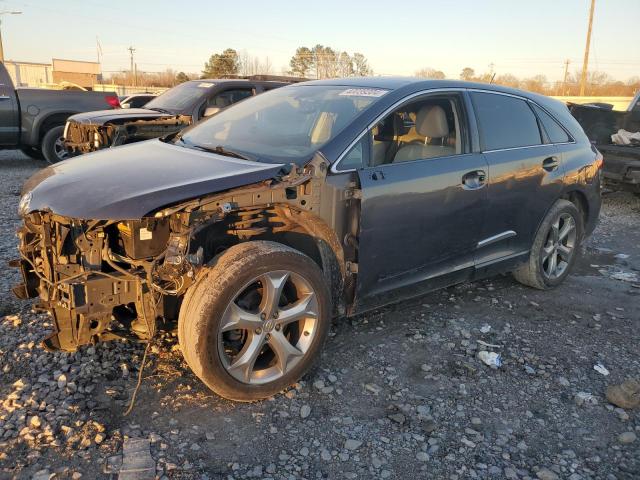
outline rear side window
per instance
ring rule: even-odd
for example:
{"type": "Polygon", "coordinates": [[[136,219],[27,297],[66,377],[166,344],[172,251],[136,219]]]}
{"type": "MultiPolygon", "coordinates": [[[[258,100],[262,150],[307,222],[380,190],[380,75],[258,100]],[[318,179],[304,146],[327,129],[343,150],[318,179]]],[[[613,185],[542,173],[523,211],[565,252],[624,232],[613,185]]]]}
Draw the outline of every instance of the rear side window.
{"type": "Polygon", "coordinates": [[[563,143],[570,142],[571,139],[565,131],[552,117],[539,107],[533,103],[533,107],[545,130],[549,138],[551,143],[563,143]]]}
{"type": "Polygon", "coordinates": [[[472,92],[471,94],[479,126],[479,131],[483,150],[491,150],[539,145],[542,143],[539,129],[536,117],[526,101],[509,96],[487,93],[472,92]]]}

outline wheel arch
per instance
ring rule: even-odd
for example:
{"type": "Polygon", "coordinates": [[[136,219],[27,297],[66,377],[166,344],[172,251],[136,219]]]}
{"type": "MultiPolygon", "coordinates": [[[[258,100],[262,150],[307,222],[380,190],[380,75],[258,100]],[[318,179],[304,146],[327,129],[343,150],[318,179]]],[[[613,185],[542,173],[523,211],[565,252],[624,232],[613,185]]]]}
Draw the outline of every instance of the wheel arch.
{"type": "Polygon", "coordinates": [[[248,241],[259,240],[271,241],[282,244],[301,252],[309,257],[320,267],[331,292],[334,314],[341,315],[346,312],[345,285],[347,279],[344,252],[336,233],[321,219],[312,213],[294,208],[285,204],[277,204],[258,208],[254,207],[236,210],[219,222],[215,222],[198,233],[199,243],[205,247],[205,261],[209,260],[229,246],[248,241]]]}
{"type": "Polygon", "coordinates": [[[587,197],[584,193],[577,189],[573,189],[565,192],[560,198],[567,200],[573,203],[578,209],[582,215],[583,223],[586,226],[588,222],[590,212],[587,197]]]}
{"type": "Polygon", "coordinates": [[[46,132],[52,128],[59,126],[64,126],[69,116],[73,115],[78,112],[70,111],[61,111],[59,112],[50,112],[35,121],[32,127],[30,142],[33,146],[39,146],[46,132]]]}

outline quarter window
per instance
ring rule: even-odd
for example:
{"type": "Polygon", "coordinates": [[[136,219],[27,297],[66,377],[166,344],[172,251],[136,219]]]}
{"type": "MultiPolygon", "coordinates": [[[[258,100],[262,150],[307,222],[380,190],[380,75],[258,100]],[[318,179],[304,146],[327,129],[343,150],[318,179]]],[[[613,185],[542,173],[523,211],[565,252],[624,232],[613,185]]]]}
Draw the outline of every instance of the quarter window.
{"type": "Polygon", "coordinates": [[[479,130],[483,151],[540,145],[542,141],[536,117],[526,101],[513,97],[498,94],[473,92],[471,94],[479,126],[479,130]]]}
{"type": "Polygon", "coordinates": [[[366,135],[359,141],[354,145],[351,149],[342,159],[339,165],[339,170],[344,170],[359,169],[364,167],[365,151],[365,147],[369,137],[366,135]]]}
{"type": "Polygon", "coordinates": [[[533,103],[533,107],[545,130],[551,143],[563,143],[570,142],[571,139],[566,132],[552,117],[539,107],[533,103]]]}

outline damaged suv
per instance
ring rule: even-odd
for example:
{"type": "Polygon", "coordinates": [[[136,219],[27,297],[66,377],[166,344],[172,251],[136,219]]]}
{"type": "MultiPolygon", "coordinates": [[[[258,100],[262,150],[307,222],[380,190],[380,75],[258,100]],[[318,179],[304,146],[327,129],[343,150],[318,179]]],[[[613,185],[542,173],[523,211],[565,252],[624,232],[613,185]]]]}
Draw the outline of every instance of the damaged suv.
{"type": "Polygon", "coordinates": [[[288,84],[280,81],[262,81],[258,78],[271,78],[267,76],[257,76],[244,79],[207,79],[188,81],[174,87],[147,102],[143,108],[127,108],[116,110],[104,110],[88,112],[69,117],[64,129],[64,147],[69,155],[76,155],[93,152],[101,149],[160,137],[177,132],[196,122],[216,114],[223,109],[235,103],[268,90],[288,84]]]}
{"type": "Polygon", "coordinates": [[[441,287],[511,271],[520,282],[542,290],[556,286],[568,276],[583,238],[594,230],[600,209],[600,173],[602,159],[564,105],[545,97],[493,85],[397,78],[372,78],[317,81],[279,88],[233,106],[204,122],[172,136],[91,154],[92,162],[74,158],[39,172],[26,183],[19,208],[24,224],[19,231],[23,283],[13,290],[22,298],[40,296],[40,305],[52,315],[57,330],[44,341],[47,349],[72,351],[85,344],[116,338],[152,340],[158,328],[177,323],[180,346],[190,368],[208,387],[225,398],[247,401],[268,397],[297,381],[318,357],[333,317],[355,314],[441,287]]]}

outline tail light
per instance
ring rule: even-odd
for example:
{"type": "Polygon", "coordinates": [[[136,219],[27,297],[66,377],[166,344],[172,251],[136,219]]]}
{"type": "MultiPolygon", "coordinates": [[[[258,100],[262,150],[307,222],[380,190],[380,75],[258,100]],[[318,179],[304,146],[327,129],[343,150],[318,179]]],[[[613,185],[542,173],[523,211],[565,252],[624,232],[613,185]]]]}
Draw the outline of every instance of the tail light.
{"type": "Polygon", "coordinates": [[[108,105],[109,105],[113,108],[121,108],[121,106],[119,100],[117,96],[105,96],[104,98],[108,105]]]}
{"type": "Polygon", "coordinates": [[[598,170],[602,169],[604,162],[604,158],[601,152],[597,151],[597,153],[595,161],[595,165],[598,170]]]}

